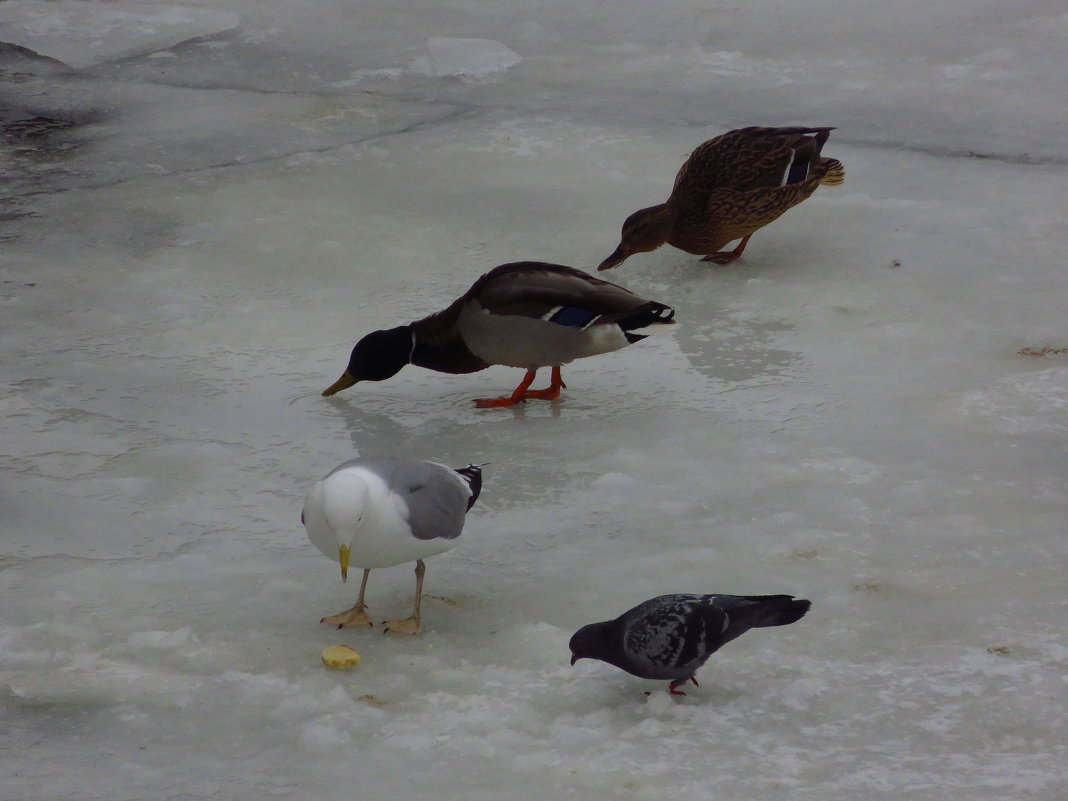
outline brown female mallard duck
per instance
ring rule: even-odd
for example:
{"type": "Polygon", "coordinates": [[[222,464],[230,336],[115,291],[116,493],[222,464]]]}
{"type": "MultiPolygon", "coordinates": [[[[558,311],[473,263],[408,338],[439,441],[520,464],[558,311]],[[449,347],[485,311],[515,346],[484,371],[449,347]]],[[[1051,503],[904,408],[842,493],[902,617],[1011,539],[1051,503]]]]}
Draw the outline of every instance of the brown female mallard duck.
{"type": "Polygon", "coordinates": [[[666,243],[688,252],[705,255],[702,260],[724,265],[740,257],[752,234],[810,196],[819,185],[838,185],[844,181],[844,167],[839,161],[819,155],[833,128],[784,127],[780,128],[750,127],[727,132],[698,146],[678,171],[671,195],[665,203],[636,211],[623,224],[620,246],[598,266],[599,271],[614,267],[635,253],[651,251],[666,243]],[[733,251],[719,251],[735,239],[742,239],[733,251]]]}
{"type": "Polygon", "coordinates": [[[328,397],[361,381],[378,381],[390,378],[408,364],[452,374],[476,372],[494,364],[525,368],[528,373],[510,396],[475,400],[480,407],[510,406],[530,398],[556,399],[564,386],[560,366],[578,358],[614,351],[643,338],[663,325],[673,323],[673,310],[664,304],[639,297],[628,290],[571,267],[538,262],[518,262],[499,266],[480,277],[469,290],[444,310],[407,325],[370,333],[354,345],[347,369],[338,380],[321,394],[328,397]],[[529,390],[538,368],[552,366],[551,384],[547,389],[529,390]]]}

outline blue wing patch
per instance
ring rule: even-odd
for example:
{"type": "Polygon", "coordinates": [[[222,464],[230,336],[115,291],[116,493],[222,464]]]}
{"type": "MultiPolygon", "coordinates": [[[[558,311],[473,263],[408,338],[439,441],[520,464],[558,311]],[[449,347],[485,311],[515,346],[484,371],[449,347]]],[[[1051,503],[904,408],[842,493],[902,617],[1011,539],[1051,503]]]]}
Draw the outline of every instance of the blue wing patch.
{"type": "Polygon", "coordinates": [[[584,328],[601,315],[579,307],[574,307],[562,306],[553,313],[547,319],[551,322],[570,327],[584,328]]]}

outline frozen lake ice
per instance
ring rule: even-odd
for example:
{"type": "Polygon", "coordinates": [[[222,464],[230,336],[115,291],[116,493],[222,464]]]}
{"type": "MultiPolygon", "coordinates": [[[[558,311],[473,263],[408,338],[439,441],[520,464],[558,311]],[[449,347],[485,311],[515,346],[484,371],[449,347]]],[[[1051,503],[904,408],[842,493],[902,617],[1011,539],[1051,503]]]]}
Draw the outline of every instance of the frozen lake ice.
{"type": "MultiPolygon", "coordinates": [[[[777,2],[465,4],[219,0],[197,3],[10,0],[0,5],[4,205],[0,209],[3,471],[0,487],[0,799],[359,799],[659,801],[663,798],[921,801],[1061,801],[1068,776],[1067,504],[1068,384],[1065,47],[1068,19],[1060,2],[777,2]],[[633,257],[606,277],[677,308],[678,332],[566,367],[563,399],[509,410],[476,410],[470,399],[510,391],[521,374],[505,367],[454,377],[409,367],[393,379],[322,399],[358,336],[435,312],[497,263],[536,258],[590,270],[614,248],[623,218],[666,197],[679,164],[706,137],[748,124],[838,125],[824,152],[846,164],[846,184],[825,189],[754,236],[741,262],[714,269],[670,247],[633,257]],[[335,465],[359,453],[486,463],[484,488],[458,548],[428,561],[423,633],[413,639],[319,628],[319,617],[351,605],[357,588],[309,543],[298,520],[305,488],[335,465]],[[752,632],[714,655],[684,699],[598,662],[567,666],[573,630],[665,592],[789,593],[813,600],[812,611],[794,626],[752,632]],[[325,671],[318,652],[335,641],[356,647],[364,661],[349,673],[325,671]]],[[[373,573],[370,612],[384,618],[408,610],[410,565],[373,573]]]]}

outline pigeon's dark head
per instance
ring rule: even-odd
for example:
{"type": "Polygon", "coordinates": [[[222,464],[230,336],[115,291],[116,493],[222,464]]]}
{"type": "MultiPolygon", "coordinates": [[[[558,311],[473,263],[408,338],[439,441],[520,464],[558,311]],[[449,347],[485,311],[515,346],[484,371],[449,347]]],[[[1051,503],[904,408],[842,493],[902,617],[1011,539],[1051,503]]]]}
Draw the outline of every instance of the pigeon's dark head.
{"type": "Polygon", "coordinates": [[[572,666],[581,658],[603,659],[609,648],[607,637],[609,633],[605,623],[595,623],[584,626],[575,633],[570,640],[569,647],[572,655],[570,662],[572,666]]]}
{"type": "Polygon", "coordinates": [[[375,331],[361,339],[353,348],[347,369],[335,383],[321,393],[325,396],[330,396],[361,381],[381,381],[392,377],[410,362],[411,354],[414,347],[413,336],[410,326],[401,326],[394,329],[375,331]]]}

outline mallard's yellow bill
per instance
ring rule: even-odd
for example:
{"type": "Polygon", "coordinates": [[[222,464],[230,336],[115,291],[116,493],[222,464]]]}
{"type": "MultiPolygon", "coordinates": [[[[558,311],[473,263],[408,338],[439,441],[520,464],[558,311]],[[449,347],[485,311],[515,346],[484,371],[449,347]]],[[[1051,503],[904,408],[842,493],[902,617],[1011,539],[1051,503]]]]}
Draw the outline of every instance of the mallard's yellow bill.
{"type": "Polygon", "coordinates": [[[343,390],[352,386],[357,382],[347,370],[337,381],[321,393],[324,396],[331,396],[343,390]]]}

